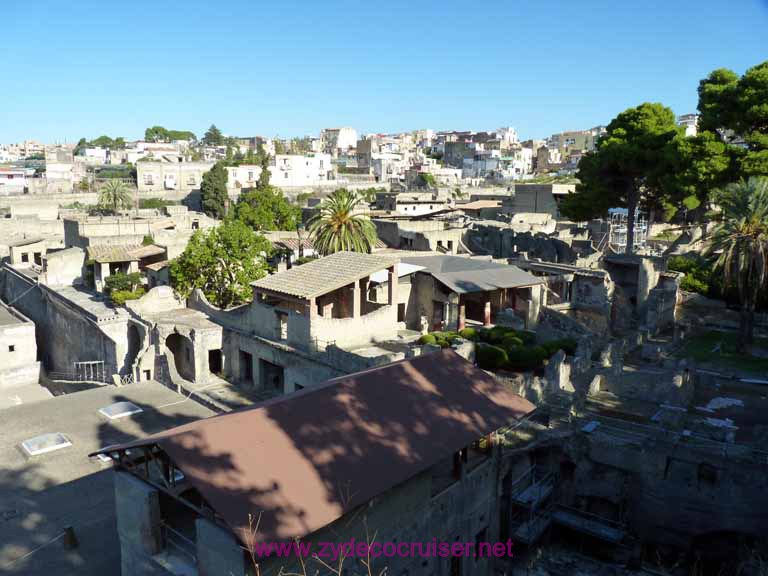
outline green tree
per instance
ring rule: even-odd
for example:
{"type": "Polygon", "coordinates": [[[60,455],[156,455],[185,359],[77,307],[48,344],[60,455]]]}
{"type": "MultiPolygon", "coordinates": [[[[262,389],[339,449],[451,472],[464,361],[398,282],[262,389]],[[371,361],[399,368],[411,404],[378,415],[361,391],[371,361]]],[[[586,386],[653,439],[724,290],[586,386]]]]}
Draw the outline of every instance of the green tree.
{"type": "Polygon", "coordinates": [[[270,253],[271,245],[263,236],[257,234],[242,222],[237,220],[228,220],[219,226],[208,230],[195,232],[184,252],[170,264],[169,273],[172,285],[181,296],[186,297],[195,289],[201,289],[212,304],[221,308],[226,308],[246,302],[251,298],[252,293],[250,283],[266,275],[267,269],[265,258],[270,253]]]}
{"type": "Polygon", "coordinates": [[[353,251],[370,253],[376,242],[377,236],[375,227],[371,220],[366,216],[355,214],[356,210],[366,204],[357,194],[345,189],[337,189],[321,203],[319,213],[308,222],[308,229],[316,250],[321,254],[326,255],[340,251],[353,251]]]}
{"type": "Polygon", "coordinates": [[[196,135],[190,131],[168,130],[168,139],[171,141],[183,140],[184,141],[197,141],[196,135]]]}
{"type": "Polygon", "coordinates": [[[304,154],[311,152],[311,139],[307,137],[302,138],[292,138],[290,142],[290,153],[299,155],[304,154]]]}
{"type": "Polygon", "coordinates": [[[165,142],[169,140],[169,134],[167,129],[161,126],[153,126],[145,130],[144,140],[148,142],[165,142]]]}
{"type": "Polygon", "coordinates": [[[276,136],[273,140],[274,147],[276,156],[278,154],[288,154],[288,148],[286,145],[285,141],[276,136]]]}
{"type": "Polygon", "coordinates": [[[700,82],[698,91],[699,95],[700,129],[717,134],[721,139],[734,147],[733,153],[738,155],[740,170],[746,175],[768,175],[768,60],[749,69],[740,77],[732,71],[725,69],[717,69],[700,82]],[[734,144],[734,140],[742,140],[746,148],[734,144]]]}
{"type": "Polygon", "coordinates": [[[290,203],[279,189],[271,186],[244,191],[235,207],[235,217],[257,231],[294,230],[300,220],[301,212],[299,207],[290,203]]]}
{"type": "Polygon", "coordinates": [[[271,173],[269,169],[270,165],[270,156],[266,152],[261,144],[259,144],[257,155],[257,161],[261,169],[257,184],[257,189],[266,189],[270,187],[270,183],[271,173]]]}
{"type": "Polygon", "coordinates": [[[715,191],[737,178],[736,165],[734,155],[727,145],[714,133],[705,131],[689,138],[681,131],[673,139],[668,146],[663,163],[664,169],[661,173],[661,182],[668,195],[661,200],[667,214],[667,220],[673,216],[681,206],[690,211],[700,218],[704,216],[715,191]]]}
{"type": "Polygon", "coordinates": [[[125,184],[121,180],[115,179],[111,179],[102,185],[99,191],[98,205],[101,209],[116,213],[121,209],[130,208],[133,202],[130,192],[125,184]]]}
{"type": "Polygon", "coordinates": [[[756,306],[761,293],[768,288],[768,178],[753,177],[748,180],[730,185],[717,195],[716,200],[722,211],[721,220],[713,234],[710,247],[711,254],[715,255],[715,270],[722,273],[723,283],[726,288],[733,288],[737,291],[741,308],[740,318],[739,347],[742,352],[748,352],[753,341],[754,317],[756,306]]]}
{"type": "Polygon", "coordinates": [[[223,135],[219,129],[214,125],[212,124],[206,132],[203,137],[202,142],[209,146],[218,146],[223,145],[225,140],[223,135]]]}
{"type": "Polygon", "coordinates": [[[88,146],[88,142],[87,142],[86,138],[81,138],[73,150],[73,155],[77,156],[78,155],[79,155],[82,150],[88,146]]]}
{"type": "Polygon", "coordinates": [[[201,197],[203,212],[208,215],[221,220],[225,215],[228,201],[227,186],[227,174],[223,162],[217,162],[209,171],[204,174],[201,184],[201,197]]]}
{"type": "Polygon", "coordinates": [[[626,207],[628,211],[628,223],[626,253],[632,253],[634,246],[634,227],[637,211],[641,204],[659,208],[665,200],[663,185],[664,164],[670,143],[679,132],[673,111],[657,103],[644,103],[619,114],[608,126],[605,136],[599,140],[596,150],[584,155],[579,163],[577,193],[565,197],[560,211],[566,216],[576,220],[584,220],[604,216],[608,209],[614,207],[626,207]]]}

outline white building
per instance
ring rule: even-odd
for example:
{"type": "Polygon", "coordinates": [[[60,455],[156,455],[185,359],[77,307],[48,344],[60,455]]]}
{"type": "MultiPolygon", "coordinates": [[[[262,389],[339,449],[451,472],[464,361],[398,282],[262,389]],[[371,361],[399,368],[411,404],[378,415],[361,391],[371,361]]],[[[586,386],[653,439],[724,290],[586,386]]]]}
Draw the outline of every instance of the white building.
{"type": "Polygon", "coordinates": [[[353,128],[345,127],[339,128],[331,128],[322,130],[321,134],[322,148],[324,152],[331,154],[335,154],[340,151],[346,151],[351,148],[355,148],[358,138],[357,131],[353,128]]]}
{"type": "Polygon", "coordinates": [[[0,195],[5,195],[15,193],[22,192],[26,186],[26,179],[25,170],[21,168],[8,168],[0,167],[0,195]]]}
{"type": "Polygon", "coordinates": [[[695,114],[686,114],[678,117],[677,122],[678,126],[681,126],[685,128],[685,136],[696,136],[698,131],[698,125],[699,115],[695,114]]]}
{"type": "Polygon", "coordinates": [[[86,163],[90,165],[103,165],[107,163],[109,158],[109,149],[98,147],[88,147],[83,149],[81,154],[85,159],[86,163]]]}
{"type": "MultiPolygon", "coordinates": [[[[270,185],[282,187],[311,186],[322,185],[332,179],[331,154],[309,154],[307,155],[276,155],[270,164],[270,185]]],[[[261,167],[256,165],[227,166],[228,181],[227,186],[231,189],[254,187],[258,181],[261,173],[261,167]]]]}
{"type": "Polygon", "coordinates": [[[514,127],[502,127],[497,130],[496,133],[497,138],[499,139],[503,148],[518,144],[519,140],[518,135],[514,127]]]}

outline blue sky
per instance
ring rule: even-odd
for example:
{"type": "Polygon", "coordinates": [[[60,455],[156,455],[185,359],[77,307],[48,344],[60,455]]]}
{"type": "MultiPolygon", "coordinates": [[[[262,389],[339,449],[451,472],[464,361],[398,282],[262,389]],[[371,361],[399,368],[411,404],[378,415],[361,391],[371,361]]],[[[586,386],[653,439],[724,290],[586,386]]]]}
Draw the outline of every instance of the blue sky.
{"type": "Polygon", "coordinates": [[[156,124],[200,134],[212,123],[230,135],[292,136],[317,133],[323,127],[350,125],[362,132],[393,132],[420,128],[484,130],[512,124],[525,139],[606,123],[621,110],[644,101],[661,101],[679,114],[695,111],[697,82],[714,68],[727,67],[739,72],[768,58],[768,0],[670,0],[500,1],[478,2],[403,0],[370,1],[156,0],[103,1],[80,0],[2,0],[3,33],[0,42],[0,143],[30,138],[46,141],[72,141],[104,135],[140,138],[145,128],[156,124]]]}

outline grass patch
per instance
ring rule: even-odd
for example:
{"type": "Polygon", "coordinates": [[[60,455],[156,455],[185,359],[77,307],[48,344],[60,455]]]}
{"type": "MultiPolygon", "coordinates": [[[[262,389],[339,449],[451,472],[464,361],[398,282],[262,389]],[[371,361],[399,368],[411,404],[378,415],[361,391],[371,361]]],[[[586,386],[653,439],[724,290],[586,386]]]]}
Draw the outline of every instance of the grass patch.
{"type": "MultiPolygon", "coordinates": [[[[764,374],[768,373],[768,359],[739,353],[737,343],[737,334],[733,332],[710,331],[692,337],[687,340],[683,347],[676,355],[681,358],[690,358],[700,363],[715,367],[720,367],[764,374]]],[[[768,350],[768,338],[756,338],[754,346],[768,350]]]]}

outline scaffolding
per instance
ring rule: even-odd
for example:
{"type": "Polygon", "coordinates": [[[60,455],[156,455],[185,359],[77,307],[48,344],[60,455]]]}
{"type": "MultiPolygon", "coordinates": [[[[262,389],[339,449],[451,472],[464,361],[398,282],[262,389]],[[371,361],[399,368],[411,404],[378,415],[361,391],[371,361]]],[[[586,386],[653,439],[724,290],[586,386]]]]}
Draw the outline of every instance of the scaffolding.
{"type": "MultiPolygon", "coordinates": [[[[628,210],[624,208],[614,208],[609,210],[609,245],[614,252],[623,253],[626,248],[628,229],[628,210]]],[[[640,212],[636,210],[634,222],[634,251],[645,248],[646,244],[648,229],[648,225],[646,217],[640,212]]]]}

